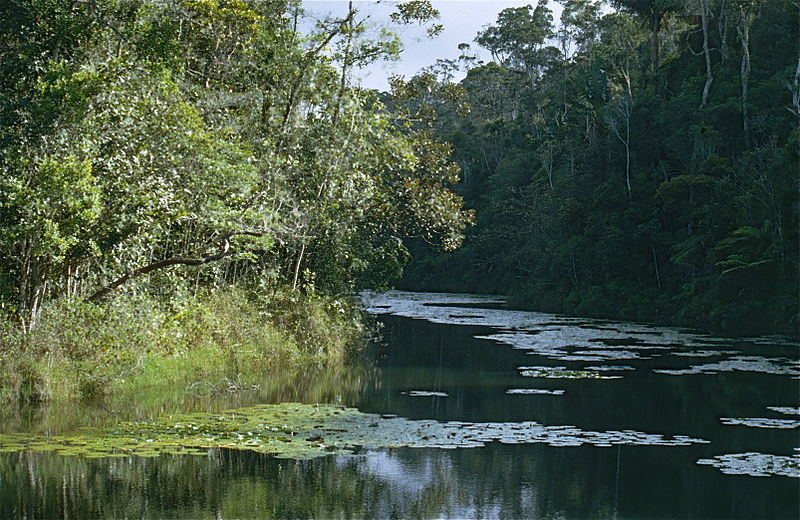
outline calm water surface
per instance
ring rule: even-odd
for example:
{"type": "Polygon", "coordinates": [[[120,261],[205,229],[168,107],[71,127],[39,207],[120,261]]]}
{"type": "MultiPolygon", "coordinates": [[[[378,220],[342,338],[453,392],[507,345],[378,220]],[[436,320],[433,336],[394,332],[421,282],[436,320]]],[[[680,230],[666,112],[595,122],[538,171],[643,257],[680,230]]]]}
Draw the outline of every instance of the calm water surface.
{"type": "MultiPolygon", "coordinates": [[[[223,401],[195,398],[179,402],[182,408],[215,410],[235,405],[288,400],[343,403],[369,412],[440,421],[505,422],[535,421],[546,426],[573,426],[593,433],[628,430],[665,436],[684,435],[707,442],[682,445],[590,444],[571,446],[490,443],[479,449],[394,448],[351,456],[292,461],[248,452],[215,449],[202,456],[163,455],[156,458],[91,459],[24,452],[0,454],[0,518],[362,518],[800,518],[800,480],[797,467],[799,386],[798,345],[776,337],[729,341],[670,329],[505,310],[495,299],[392,292],[364,298],[367,306],[384,324],[384,341],[371,345],[362,359],[336,373],[318,373],[277,391],[266,382],[261,391],[223,401]],[[720,467],[718,456],[763,453],[766,466],[747,460],[732,469],[720,467]],[[548,375],[613,376],[617,379],[534,377],[522,367],[559,368],[548,375]],[[508,390],[562,393],[508,394],[508,390]]],[[[94,411],[74,410],[79,424],[135,415],[131,410],[94,411]]],[[[6,420],[4,430],[48,430],[47,418],[33,416],[6,420]]]]}

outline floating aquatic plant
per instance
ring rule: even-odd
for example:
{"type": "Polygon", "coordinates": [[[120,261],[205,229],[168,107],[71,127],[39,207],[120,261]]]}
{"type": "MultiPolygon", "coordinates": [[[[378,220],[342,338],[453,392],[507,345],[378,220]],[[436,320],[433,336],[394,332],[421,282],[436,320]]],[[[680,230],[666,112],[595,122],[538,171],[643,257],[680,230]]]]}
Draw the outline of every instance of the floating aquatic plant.
{"type": "Polygon", "coordinates": [[[91,457],[157,456],[163,454],[188,454],[203,455],[211,448],[235,449],[266,453],[285,458],[304,459],[323,456],[331,453],[350,454],[366,449],[401,447],[452,448],[480,447],[495,441],[507,444],[543,443],[553,446],[578,446],[586,444],[596,446],[631,445],[685,446],[709,441],[678,435],[668,439],[661,435],[628,430],[598,432],[582,430],[574,426],[547,426],[532,422],[478,423],[417,420],[363,413],[356,409],[339,406],[283,403],[231,410],[215,414],[193,414],[165,416],[155,421],[122,423],[115,428],[83,430],[70,434],[55,436],[16,434],[0,436],[0,452],[27,450],[38,451],[54,451],[62,455],[76,455],[91,457]]]}
{"type": "Polygon", "coordinates": [[[510,389],[506,391],[506,394],[513,395],[562,395],[566,392],[563,390],[557,390],[535,389],[529,389],[510,389]]]}
{"type": "Polygon", "coordinates": [[[800,407],[767,407],[767,409],[773,411],[784,414],[789,415],[800,415],[800,407]]]}
{"type": "Polygon", "coordinates": [[[726,341],[695,333],[670,328],[652,327],[640,324],[559,316],[545,313],[491,308],[505,302],[502,298],[474,295],[390,291],[383,293],[364,292],[360,295],[366,311],[376,314],[388,314],[417,319],[424,319],[435,323],[481,325],[502,329],[508,333],[538,331],[548,336],[542,345],[558,345],[558,348],[571,346],[588,347],[594,342],[607,346],[621,345],[634,346],[638,349],[702,347],[710,345],[723,345],[726,341]],[[480,308],[480,313],[466,314],[460,306],[480,308]]]}
{"type": "Polygon", "coordinates": [[[784,419],[758,418],[720,418],[722,424],[729,425],[738,425],[761,428],[780,429],[791,429],[800,427],[800,421],[784,419]]]}
{"type": "Polygon", "coordinates": [[[598,372],[609,371],[631,371],[636,369],[632,366],[626,365],[602,365],[600,366],[589,366],[584,369],[598,372]]]}
{"type": "Polygon", "coordinates": [[[522,366],[518,368],[521,375],[527,377],[557,379],[618,379],[622,376],[607,376],[595,372],[584,370],[570,370],[562,366],[553,367],[541,366],[522,366]]]}
{"type": "MultiPolygon", "coordinates": [[[[486,296],[390,291],[382,294],[362,292],[362,301],[367,311],[376,314],[387,314],[451,325],[475,325],[496,328],[497,333],[474,336],[526,351],[530,354],[564,362],[582,362],[605,363],[621,360],[639,360],[671,355],[692,358],[704,358],[735,355],[738,351],[730,349],[730,341],[680,329],[656,327],[614,321],[564,317],[545,313],[509,310],[496,308],[504,300],[486,296]]],[[[721,371],[750,371],[789,375],[800,379],[800,365],[787,360],[776,361],[762,358],[740,356],[713,364],[696,366],[685,369],[662,369],[655,372],[672,375],[711,374],[721,371]]],[[[784,340],[780,345],[797,346],[794,342],[784,340]]],[[[750,343],[760,343],[755,337],[750,343]]]]}
{"type": "Polygon", "coordinates": [[[723,355],[729,355],[738,353],[737,351],[727,350],[697,350],[693,351],[676,351],[671,353],[675,356],[688,357],[711,357],[723,355]]]}
{"type": "Polygon", "coordinates": [[[711,374],[715,374],[719,372],[730,372],[735,371],[756,372],[779,375],[789,375],[796,376],[800,375],[800,369],[791,366],[790,360],[783,358],[770,358],[755,356],[738,356],[715,363],[711,363],[700,365],[695,365],[685,369],[657,369],[652,371],[656,373],[672,375],[711,374]]]}
{"type": "Polygon", "coordinates": [[[448,397],[447,393],[436,391],[423,391],[413,390],[406,392],[401,392],[401,394],[407,395],[411,397],[448,397]]]}
{"type": "Polygon", "coordinates": [[[731,475],[744,475],[760,477],[779,476],[784,476],[796,478],[800,477],[800,455],[784,456],[751,452],[744,453],[720,455],[709,459],[699,459],[696,464],[708,465],[718,468],[723,473],[731,475]]]}
{"type": "Polygon", "coordinates": [[[651,357],[643,356],[640,353],[629,350],[613,349],[605,350],[592,350],[576,351],[571,354],[560,357],[559,360],[564,361],[606,361],[634,359],[652,359],[651,357]]]}

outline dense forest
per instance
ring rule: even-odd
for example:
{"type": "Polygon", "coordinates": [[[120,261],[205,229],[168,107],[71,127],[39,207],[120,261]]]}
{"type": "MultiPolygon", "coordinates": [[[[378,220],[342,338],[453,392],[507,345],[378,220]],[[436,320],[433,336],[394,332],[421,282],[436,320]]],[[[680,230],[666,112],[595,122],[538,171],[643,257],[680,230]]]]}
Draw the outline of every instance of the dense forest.
{"type": "Polygon", "coordinates": [[[478,62],[467,43],[459,60],[442,60],[414,79],[418,94],[393,102],[437,113],[436,134],[453,145],[465,182],[456,188],[478,217],[462,249],[452,253],[437,253],[421,240],[411,244],[414,258],[401,284],[406,288],[504,293],[520,306],[541,310],[688,325],[731,334],[798,333],[798,220],[800,109],[800,6],[794,0],[617,0],[610,6],[588,0],[565,0],[558,24],[545,0],[534,6],[506,9],[474,39],[476,44],[492,53],[492,61],[478,62]],[[467,75],[447,97],[437,96],[430,86],[449,82],[458,70],[467,75]]]}
{"type": "MultiPolygon", "coordinates": [[[[0,26],[0,400],[103,395],[134,380],[180,383],[220,375],[337,359],[365,334],[360,314],[347,297],[360,288],[388,288],[398,277],[406,288],[504,293],[518,306],[551,311],[690,325],[728,333],[798,333],[798,145],[800,114],[799,7],[794,0],[619,0],[611,6],[586,0],[564,0],[559,23],[546,3],[504,10],[474,38],[493,58],[482,63],[464,43],[458,60],[441,60],[412,78],[392,77],[390,93],[355,87],[357,70],[399,56],[403,43],[389,30],[372,32],[352,1],[344,16],[323,18],[309,28],[299,0],[15,0],[3,3],[0,26]]],[[[391,25],[420,24],[433,37],[442,30],[436,9],[426,0],[393,3],[391,25]]]]}
{"type": "MultiPolygon", "coordinates": [[[[447,185],[456,180],[458,168],[450,159],[451,149],[404,110],[388,110],[376,92],[350,87],[353,68],[396,56],[401,48],[397,36],[365,37],[365,24],[351,4],[345,17],[319,20],[310,30],[298,30],[302,12],[299,1],[187,0],[15,0],[3,3],[0,20],[0,309],[5,325],[0,351],[0,397],[104,393],[116,381],[140,375],[150,357],[189,357],[203,345],[219,351],[189,367],[187,377],[198,377],[199,367],[224,366],[235,376],[243,364],[273,366],[280,344],[323,355],[360,330],[359,317],[340,296],[358,287],[382,287],[399,274],[408,254],[402,240],[420,236],[450,250],[458,245],[471,216],[447,185]]],[[[392,19],[395,24],[421,24],[436,33],[435,12],[426,1],[397,3],[392,19]]]]}

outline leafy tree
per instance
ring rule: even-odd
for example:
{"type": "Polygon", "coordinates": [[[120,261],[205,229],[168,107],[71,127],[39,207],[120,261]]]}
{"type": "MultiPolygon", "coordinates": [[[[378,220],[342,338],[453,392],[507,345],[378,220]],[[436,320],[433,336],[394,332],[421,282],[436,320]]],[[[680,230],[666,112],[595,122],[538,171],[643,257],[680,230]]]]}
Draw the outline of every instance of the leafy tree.
{"type": "MultiPolygon", "coordinates": [[[[325,291],[351,290],[357,282],[384,286],[408,259],[401,238],[418,234],[449,248],[456,247],[470,218],[449,188],[458,169],[449,161],[449,149],[431,134],[401,123],[374,94],[349,87],[350,69],[399,52],[396,37],[373,40],[363,39],[364,25],[352,3],[345,18],[321,21],[309,36],[297,32],[298,1],[199,0],[90,3],[55,0],[17,0],[3,7],[3,77],[0,89],[2,110],[0,215],[4,224],[0,236],[0,302],[7,313],[18,316],[26,329],[33,327],[43,302],[61,297],[101,300],[120,288],[153,293],[167,300],[201,287],[211,290],[232,283],[243,283],[256,290],[279,283],[325,291]]],[[[426,1],[400,2],[396,18],[399,23],[429,23],[439,14],[426,1]]]]}
{"type": "Polygon", "coordinates": [[[518,8],[506,8],[499,13],[495,26],[491,26],[478,34],[475,40],[478,44],[490,51],[496,60],[509,66],[516,67],[524,71],[533,87],[541,70],[546,62],[544,51],[546,41],[553,35],[552,23],[553,19],[552,12],[547,6],[547,0],[541,0],[535,8],[529,5],[518,8]]]}

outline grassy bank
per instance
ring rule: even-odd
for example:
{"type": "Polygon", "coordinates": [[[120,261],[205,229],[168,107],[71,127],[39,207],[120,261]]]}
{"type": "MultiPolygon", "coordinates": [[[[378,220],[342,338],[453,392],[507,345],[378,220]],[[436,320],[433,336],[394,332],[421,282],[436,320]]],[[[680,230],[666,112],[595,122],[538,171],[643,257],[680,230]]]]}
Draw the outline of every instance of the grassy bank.
{"type": "Polygon", "coordinates": [[[37,327],[25,335],[12,323],[3,324],[0,339],[0,403],[93,399],[148,391],[158,388],[188,387],[193,384],[208,385],[228,381],[234,384],[252,374],[317,366],[341,360],[366,337],[361,315],[356,307],[345,301],[314,295],[278,292],[268,297],[256,298],[231,290],[190,297],[169,305],[141,297],[119,298],[101,305],[62,301],[51,304],[43,312],[37,327]]]}

